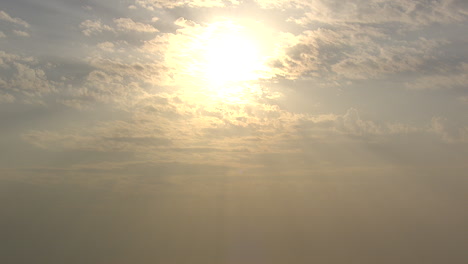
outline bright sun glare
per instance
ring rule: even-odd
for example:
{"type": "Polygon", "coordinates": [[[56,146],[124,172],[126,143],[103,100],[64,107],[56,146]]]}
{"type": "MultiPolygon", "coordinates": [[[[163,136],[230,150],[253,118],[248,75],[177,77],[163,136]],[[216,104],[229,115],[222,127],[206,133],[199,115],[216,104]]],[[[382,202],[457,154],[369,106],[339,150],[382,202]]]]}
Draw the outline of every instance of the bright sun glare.
{"type": "Polygon", "coordinates": [[[205,71],[207,76],[210,81],[216,84],[222,84],[228,82],[246,81],[254,79],[258,77],[257,71],[260,70],[262,62],[260,56],[258,48],[255,42],[238,32],[227,32],[213,37],[208,44],[206,58],[207,62],[205,71]]]}
{"type": "Polygon", "coordinates": [[[206,79],[216,85],[253,80],[257,79],[261,77],[261,73],[264,69],[264,64],[265,60],[260,41],[247,27],[229,22],[224,23],[214,24],[211,29],[207,32],[204,58],[204,67],[203,71],[206,79]]]}
{"type": "Polygon", "coordinates": [[[259,92],[255,85],[252,81],[269,77],[269,71],[266,63],[273,53],[274,49],[271,36],[266,28],[262,23],[253,21],[240,21],[222,20],[208,24],[204,27],[199,28],[200,32],[191,43],[187,43],[187,49],[182,52],[182,58],[186,59],[190,62],[186,72],[192,77],[196,77],[191,81],[198,81],[203,90],[198,89],[199,92],[203,91],[213,99],[234,102],[246,101],[251,96],[259,92]],[[192,57],[192,61],[187,59],[192,57]]]}

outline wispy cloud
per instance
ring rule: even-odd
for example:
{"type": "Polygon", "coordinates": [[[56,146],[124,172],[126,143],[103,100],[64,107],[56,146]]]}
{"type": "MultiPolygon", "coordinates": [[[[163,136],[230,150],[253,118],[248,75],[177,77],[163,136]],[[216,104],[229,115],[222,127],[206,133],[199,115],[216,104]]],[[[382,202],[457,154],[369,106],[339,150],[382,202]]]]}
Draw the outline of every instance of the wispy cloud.
{"type": "Polygon", "coordinates": [[[445,141],[451,143],[468,143],[468,126],[462,126],[454,124],[450,124],[449,120],[447,118],[437,117],[433,117],[430,126],[429,131],[434,133],[439,136],[445,141]]]}
{"type": "Polygon", "coordinates": [[[421,77],[413,81],[406,84],[407,88],[418,90],[426,90],[424,89],[433,90],[443,89],[464,88],[464,89],[468,88],[468,63],[463,63],[459,65],[452,70],[443,74],[435,74],[421,77]]]}
{"type": "Polygon", "coordinates": [[[7,13],[4,11],[0,10],[0,20],[1,20],[12,23],[18,25],[22,26],[23,27],[28,28],[31,26],[27,22],[19,18],[12,17],[7,13]]]}
{"type": "Polygon", "coordinates": [[[30,35],[30,34],[24,31],[17,30],[13,30],[13,33],[18,36],[23,37],[29,37],[30,35]]]}

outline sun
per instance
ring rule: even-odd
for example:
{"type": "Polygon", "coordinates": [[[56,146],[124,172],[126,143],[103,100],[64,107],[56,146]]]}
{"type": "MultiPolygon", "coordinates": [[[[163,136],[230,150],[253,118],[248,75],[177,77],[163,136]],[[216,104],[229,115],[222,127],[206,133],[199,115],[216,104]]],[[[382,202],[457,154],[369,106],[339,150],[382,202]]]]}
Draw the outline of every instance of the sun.
{"type": "Polygon", "coordinates": [[[205,70],[206,76],[211,82],[220,84],[221,83],[241,81],[245,81],[255,79],[258,75],[258,71],[261,69],[262,63],[258,46],[255,42],[239,32],[227,32],[214,37],[209,42],[206,53],[206,68],[205,70]]]}
{"type": "Polygon", "coordinates": [[[276,54],[275,38],[272,30],[262,22],[246,19],[233,19],[225,18],[208,23],[188,27],[177,32],[187,37],[182,44],[182,48],[174,50],[180,66],[179,71],[182,77],[178,80],[187,84],[186,93],[201,100],[231,102],[236,103],[254,101],[261,92],[257,81],[270,78],[274,75],[268,63],[276,54]]]}
{"type": "Polygon", "coordinates": [[[240,82],[253,80],[261,78],[262,74],[265,70],[264,64],[265,60],[260,41],[252,34],[246,26],[236,24],[229,22],[214,24],[213,28],[209,31],[206,37],[206,43],[203,57],[204,57],[203,75],[210,83],[218,85],[231,84],[235,82],[240,82]]]}

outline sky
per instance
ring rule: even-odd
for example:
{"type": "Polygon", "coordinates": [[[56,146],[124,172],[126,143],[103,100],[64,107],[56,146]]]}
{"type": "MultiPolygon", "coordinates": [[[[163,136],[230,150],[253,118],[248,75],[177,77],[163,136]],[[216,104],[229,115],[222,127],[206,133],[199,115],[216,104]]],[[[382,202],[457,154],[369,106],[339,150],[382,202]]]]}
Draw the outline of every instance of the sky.
{"type": "Polygon", "coordinates": [[[299,0],[295,1],[277,0],[181,0],[2,0],[0,7],[0,263],[140,264],[159,263],[188,264],[273,264],[292,263],[361,264],[468,263],[468,48],[468,2],[463,0],[299,0]]]}

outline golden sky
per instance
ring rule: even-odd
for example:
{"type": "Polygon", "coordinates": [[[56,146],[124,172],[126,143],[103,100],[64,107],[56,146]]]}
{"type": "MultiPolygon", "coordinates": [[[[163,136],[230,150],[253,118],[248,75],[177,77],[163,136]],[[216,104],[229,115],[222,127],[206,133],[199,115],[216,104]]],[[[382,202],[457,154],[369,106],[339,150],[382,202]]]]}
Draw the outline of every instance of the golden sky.
{"type": "Polygon", "coordinates": [[[468,144],[468,5],[463,0],[369,0],[247,1],[91,0],[21,0],[0,4],[0,231],[2,235],[0,263],[89,263],[93,264],[198,263],[272,263],[403,263],[467,263],[468,144]]]}

